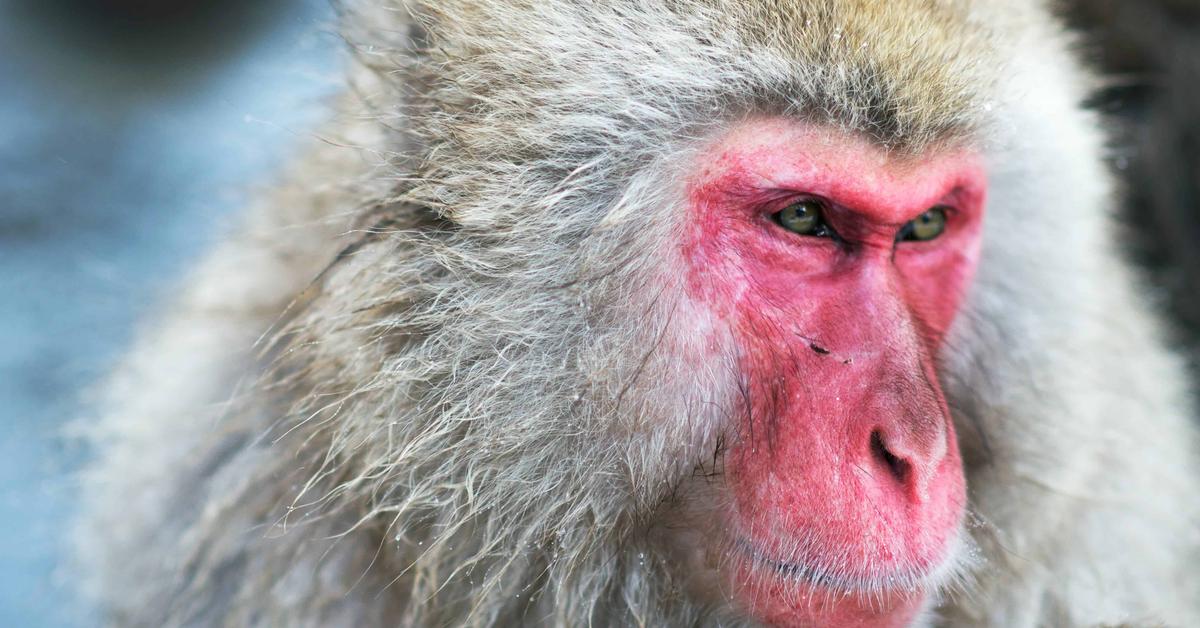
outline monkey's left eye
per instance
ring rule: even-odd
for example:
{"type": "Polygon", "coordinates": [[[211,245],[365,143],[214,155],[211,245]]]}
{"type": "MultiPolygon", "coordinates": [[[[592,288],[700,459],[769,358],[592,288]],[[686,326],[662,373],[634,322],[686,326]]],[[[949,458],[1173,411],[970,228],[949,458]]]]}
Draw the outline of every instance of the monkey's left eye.
{"type": "Polygon", "coordinates": [[[932,240],[942,235],[945,230],[947,221],[947,212],[945,207],[934,207],[908,223],[901,229],[897,236],[897,241],[925,241],[932,240]]]}

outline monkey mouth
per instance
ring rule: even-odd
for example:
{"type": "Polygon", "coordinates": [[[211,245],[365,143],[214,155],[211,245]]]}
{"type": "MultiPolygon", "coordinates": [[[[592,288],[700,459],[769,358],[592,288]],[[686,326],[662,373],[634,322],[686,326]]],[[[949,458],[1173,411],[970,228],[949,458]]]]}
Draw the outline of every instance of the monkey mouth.
{"type": "Polygon", "coordinates": [[[853,594],[877,594],[881,592],[911,593],[929,590],[937,572],[943,570],[937,566],[931,569],[910,568],[888,573],[879,573],[868,576],[842,573],[808,562],[794,562],[777,559],[768,555],[748,541],[740,538],[736,540],[737,549],[757,567],[765,569],[785,580],[803,584],[816,589],[853,594]]]}

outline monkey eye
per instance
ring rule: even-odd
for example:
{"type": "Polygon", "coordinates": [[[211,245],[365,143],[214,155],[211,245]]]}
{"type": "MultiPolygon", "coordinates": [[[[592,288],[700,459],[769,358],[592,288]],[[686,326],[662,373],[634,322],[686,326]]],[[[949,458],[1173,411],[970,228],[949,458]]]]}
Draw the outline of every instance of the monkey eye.
{"type": "Polygon", "coordinates": [[[797,234],[816,237],[831,237],[833,233],[824,220],[824,205],[821,201],[814,199],[805,199],[792,204],[773,215],[773,219],[784,228],[797,234]]]}
{"type": "Polygon", "coordinates": [[[897,236],[897,241],[925,241],[932,240],[942,235],[945,230],[947,219],[946,208],[938,206],[928,210],[902,227],[897,236]]]}

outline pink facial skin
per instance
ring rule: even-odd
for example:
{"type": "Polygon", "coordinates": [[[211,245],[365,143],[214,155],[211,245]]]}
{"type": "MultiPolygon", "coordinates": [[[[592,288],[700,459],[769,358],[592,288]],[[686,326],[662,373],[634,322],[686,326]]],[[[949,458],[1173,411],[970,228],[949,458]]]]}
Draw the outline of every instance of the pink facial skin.
{"type": "Polygon", "coordinates": [[[744,393],[726,460],[726,479],[733,506],[727,525],[736,558],[726,577],[740,603],[765,623],[783,626],[905,626],[924,608],[930,577],[950,560],[961,525],[965,501],[964,476],[948,407],[937,379],[935,356],[977,266],[986,183],[979,158],[969,152],[941,150],[914,157],[891,154],[863,138],[795,121],[774,119],[744,122],[706,151],[688,188],[690,219],[683,243],[690,296],[726,326],[742,351],[738,357],[744,393]],[[778,225],[771,216],[798,200],[812,197],[827,203],[826,220],[839,239],[799,235],[778,225]],[[945,233],[927,242],[895,240],[904,224],[937,205],[950,208],[945,233]]]}

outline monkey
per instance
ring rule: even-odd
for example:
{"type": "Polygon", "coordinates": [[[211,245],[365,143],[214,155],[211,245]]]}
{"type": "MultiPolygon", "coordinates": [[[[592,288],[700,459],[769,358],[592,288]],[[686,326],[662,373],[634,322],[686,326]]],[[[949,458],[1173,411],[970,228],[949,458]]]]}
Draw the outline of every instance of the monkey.
{"type": "Polygon", "coordinates": [[[1194,625],[1200,622],[1200,511],[1195,413],[1185,367],[1123,251],[1101,119],[1082,105],[1098,81],[1075,55],[1078,39],[1038,0],[775,0],[536,1],[526,0],[362,0],[341,4],[343,30],[355,54],[348,88],[321,140],[198,267],[99,394],[85,430],[96,457],[80,475],[82,505],[74,536],[81,587],[120,626],[1007,626],[1194,625]]]}

